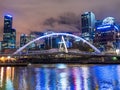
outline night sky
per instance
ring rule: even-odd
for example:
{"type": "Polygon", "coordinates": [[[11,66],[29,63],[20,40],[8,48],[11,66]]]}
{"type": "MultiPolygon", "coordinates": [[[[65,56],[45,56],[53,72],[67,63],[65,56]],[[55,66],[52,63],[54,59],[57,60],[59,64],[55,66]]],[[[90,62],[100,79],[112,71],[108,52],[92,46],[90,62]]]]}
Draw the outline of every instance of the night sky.
{"type": "MultiPolygon", "coordinates": [[[[44,26],[43,23],[46,19],[52,17],[56,17],[63,13],[68,12],[72,12],[76,14],[77,15],[79,15],[87,11],[91,11],[95,13],[96,17],[96,19],[103,19],[109,16],[115,17],[114,18],[118,21],[120,21],[120,0],[0,0],[0,32],[2,32],[3,28],[3,17],[5,14],[9,14],[13,16],[13,29],[14,27],[17,31],[17,33],[18,37],[21,33],[28,33],[31,31],[46,31],[44,30],[49,27],[44,26]]],[[[64,27],[65,26],[62,26],[62,30],[64,27]]]]}

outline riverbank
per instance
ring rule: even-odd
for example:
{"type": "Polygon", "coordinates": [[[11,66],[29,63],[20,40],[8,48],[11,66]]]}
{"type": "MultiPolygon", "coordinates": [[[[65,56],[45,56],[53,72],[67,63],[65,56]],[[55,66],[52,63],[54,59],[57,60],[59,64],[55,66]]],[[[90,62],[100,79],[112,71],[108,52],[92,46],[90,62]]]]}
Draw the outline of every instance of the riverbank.
{"type": "Polygon", "coordinates": [[[50,58],[46,59],[32,58],[27,59],[29,58],[23,58],[15,62],[2,62],[1,61],[0,66],[29,66],[35,64],[35,65],[40,64],[47,64],[45,65],[49,64],[53,65],[51,64],[120,64],[120,58],[114,57],[106,57],[108,58],[100,57],[102,58],[98,57],[96,58],[68,58],[70,59],[66,58],[62,58],[56,59],[50,58]]]}
{"type": "Polygon", "coordinates": [[[21,67],[26,66],[29,64],[27,63],[0,63],[0,67],[7,66],[11,66],[9,67],[14,66],[23,66],[21,67]]]}

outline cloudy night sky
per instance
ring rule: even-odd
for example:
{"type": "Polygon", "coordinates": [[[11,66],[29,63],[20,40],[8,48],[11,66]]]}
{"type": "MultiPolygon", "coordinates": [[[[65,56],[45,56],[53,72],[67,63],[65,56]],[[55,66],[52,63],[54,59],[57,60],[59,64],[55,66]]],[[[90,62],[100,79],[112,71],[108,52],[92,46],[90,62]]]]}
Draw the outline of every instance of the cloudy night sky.
{"type": "MultiPolygon", "coordinates": [[[[31,31],[45,31],[45,29],[49,28],[42,24],[46,19],[52,17],[56,18],[63,13],[67,12],[71,12],[77,14],[75,15],[79,15],[87,11],[91,11],[95,13],[97,19],[101,20],[107,17],[107,16],[111,16],[115,18],[118,21],[120,21],[120,9],[119,11],[120,4],[120,0],[0,0],[0,29],[1,33],[3,29],[3,17],[5,14],[9,14],[13,16],[13,29],[14,27],[17,31],[17,35],[19,36],[19,34],[24,33],[28,33],[31,31]]],[[[62,30],[64,27],[65,26],[61,26],[62,30]]],[[[60,27],[59,28],[60,30],[60,27]]]]}

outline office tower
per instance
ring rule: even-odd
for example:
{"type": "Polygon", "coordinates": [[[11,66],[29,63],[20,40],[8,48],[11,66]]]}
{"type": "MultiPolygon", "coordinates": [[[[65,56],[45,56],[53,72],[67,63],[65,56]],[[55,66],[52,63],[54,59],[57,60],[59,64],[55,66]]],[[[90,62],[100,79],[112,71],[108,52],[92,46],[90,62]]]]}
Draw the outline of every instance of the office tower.
{"type": "Polygon", "coordinates": [[[107,51],[112,52],[116,50],[120,50],[120,43],[118,42],[120,42],[119,38],[120,38],[119,34],[120,32],[120,28],[118,24],[114,21],[113,17],[109,17],[105,18],[101,24],[102,25],[98,25],[96,28],[95,34],[94,43],[98,48],[100,48],[101,51],[107,51]]]}
{"type": "Polygon", "coordinates": [[[11,38],[10,37],[11,32],[10,34],[12,27],[12,16],[8,15],[5,15],[4,18],[4,26],[3,37],[3,41],[7,41],[11,38]]]}
{"type": "MultiPolygon", "coordinates": [[[[53,36],[45,38],[45,48],[47,49],[54,48],[52,47],[53,43],[52,38],[53,40],[53,36]]],[[[43,34],[46,35],[54,33],[52,30],[48,30],[48,31],[43,34]]]]}
{"type": "Polygon", "coordinates": [[[16,29],[11,29],[11,43],[10,41],[11,45],[11,48],[16,48],[16,29]]]}
{"type": "Polygon", "coordinates": [[[20,39],[20,47],[21,47],[28,43],[29,42],[28,37],[29,36],[25,34],[21,34],[20,39]]]}
{"type": "Polygon", "coordinates": [[[37,31],[34,31],[30,32],[30,35],[34,35],[35,37],[36,38],[44,35],[44,33],[42,32],[37,31]]]}
{"type": "Polygon", "coordinates": [[[85,13],[81,15],[81,19],[82,33],[82,37],[87,40],[91,42],[92,42],[94,34],[94,29],[95,31],[94,27],[95,29],[95,20],[96,22],[94,13],[90,12],[85,12],[85,13]]]}
{"type": "Polygon", "coordinates": [[[100,26],[101,25],[102,25],[103,20],[96,20],[95,24],[95,28],[100,26]]]}
{"type": "MultiPolygon", "coordinates": [[[[36,38],[35,37],[34,35],[21,34],[20,39],[20,47],[24,46],[26,44],[36,38]]],[[[33,43],[26,48],[29,49],[27,48],[31,49],[29,48],[35,48],[35,43],[33,43]]]]}
{"type": "MultiPolygon", "coordinates": [[[[35,42],[34,43],[32,46],[34,45],[36,47],[31,49],[45,49],[45,41],[46,40],[42,39],[40,40],[39,40],[35,42]]],[[[34,31],[29,34],[32,36],[34,36],[34,39],[45,35],[44,34],[43,32],[36,31],[34,31]]]]}
{"type": "Polygon", "coordinates": [[[12,24],[13,18],[11,15],[5,15],[4,18],[4,33],[5,33],[9,32],[12,28],[12,24]]]}
{"type": "Polygon", "coordinates": [[[11,15],[5,15],[4,18],[4,24],[3,37],[2,45],[2,49],[9,49],[16,48],[16,30],[12,28],[12,24],[13,18],[11,15]]]}

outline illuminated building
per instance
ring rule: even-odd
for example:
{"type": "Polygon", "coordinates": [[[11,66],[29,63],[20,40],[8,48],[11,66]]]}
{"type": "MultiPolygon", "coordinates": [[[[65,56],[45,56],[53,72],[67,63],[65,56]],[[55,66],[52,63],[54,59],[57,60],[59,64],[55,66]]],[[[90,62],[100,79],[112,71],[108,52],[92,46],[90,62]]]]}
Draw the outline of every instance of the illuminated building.
{"type": "Polygon", "coordinates": [[[120,39],[119,41],[120,37],[120,34],[119,36],[120,32],[120,28],[119,25],[114,22],[114,18],[110,17],[108,17],[104,19],[102,25],[100,25],[97,27],[96,28],[94,41],[95,45],[99,47],[101,50],[102,51],[112,51],[110,52],[115,51],[117,50],[115,49],[120,49],[120,39]]]}
{"type": "MultiPolygon", "coordinates": [[[[48,49],[53,48],[53,44],[56,45],[55,42],[56,42],[55,37],[49,37],[45,39],[45,48],[48,49]]],[[[53,31],[49,30],[43,34],[46,35],[54,33],[53,31]]]]}
{"type": "Polygon", "coordinates": [[[24,46],[26,44],[31,41],[31,37],[29,35],[25,34],[21,34],[20,39],[20,47],[24,46]]]}
{"type": "Polygon", "coordinates": [[[33,31],[29,34],[32,35],[34,35],[36,38],[44,35],[44,33],[43,32],[33,31]]]}
{"type": "MultiPolygon", "coordinates": [[[[24,46],[26,44],[32,40],[35,39],[35,36],[33,35],[21,34],[20,39],[20,47],[24,46]]],[[[33,44],[31,44],[28,48],[36,47],[35,46],[34,42],[33,44]]]]}
{"type": "Polygon", "coordinates": [[[20,47],[24,46],[27,42],[26,36],[28,35],[24,34],[21,34],[20,39],[20,47]]]}
{"type": "Polygon", "coordinates": [[[100,27],[98,26],[102,25],[103,20],[96,20],[95,25],[95,27],[100,27]]]}
{"type": "Polygon", "coordinates": [[[15,29],[11,29],[11,48],[16,48],[16,30],[15,29]]]}
{"type": "MultiPolygon", "coordinates": [[[[48,49],[55,48],[59,48],[61,43],[62,43],[62,36],[57,36],[57,35],[53,37],[49,37],[45,39],[45,48],[48,49]]],[[[64,36],[64,38],[67,48],[71,48],[72,46],[72,42],[70,37],[64,36]]],[[[49,31],[44,34],[46,35],[47,34],[51,34],[55,32],[52,31],[49,31]]],[[[65,33],[72,34],[72,32],[63,32],[65,33]]],[[[75,32],[74,34],[76,34],[75,32]]],[[[78,32],[78,34],[79,34],[79,33],[78,32]]]]}
{"type": "Polygon", "coordinates": [[[5,15],[4,18],[4,24],[3,37],[2,45],[2,49],[11,49],[16,48],[16,30],[12,28],[12,23],[13,17],[9,15],[5,15]]]}
{"type": "MultiPolygon", "coordinates": [[[[33,46],[32,44],[32,49],[43,49],[45,48],[44,41],[45,40],[39,40],[36,42],[34,42],[33,46]],[[33,48],[33,47],[34,47],[35,48],[33,48]]],[[[30,33],[30,36],[34,36],[34,39],[40,37],[44,35],[44,33],[42,32],[34,31],[30,33]]]]}
{"type": "Polygon", "coordinates": [[[95,25],[95,20],[96,22],[94,13],[90,12],[85,12],[85,13],[81,15],[81,21],[82,33],[82,37],[87,40],[92,42],[94,33],[95,25]]]}
{"type": "Polygon", "coordinates": [[[47,49],[54,48],[58,48],[59,46],[59,42],[61,41],[61,37],[59,36],[53,36],[55,37],[50,37],[46,39],[45,40],[45,48],[47,49]]]}

